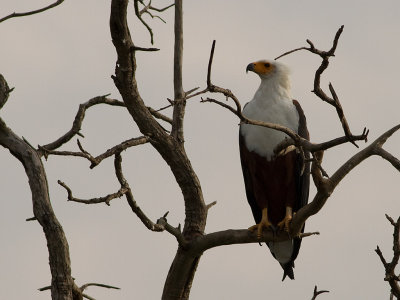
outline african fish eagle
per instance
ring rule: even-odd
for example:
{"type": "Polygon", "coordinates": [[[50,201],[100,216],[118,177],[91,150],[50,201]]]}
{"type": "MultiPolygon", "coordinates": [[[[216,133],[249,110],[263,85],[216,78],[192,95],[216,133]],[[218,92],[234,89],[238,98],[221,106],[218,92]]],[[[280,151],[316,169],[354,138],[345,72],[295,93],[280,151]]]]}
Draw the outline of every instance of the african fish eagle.
{"type": "MultiPolygon", "coordinates": [[[[309,162],[304,160],[310,156],[308,152],[301,153],[293,147],[274,155],[274,148],[288,136],[280,131],[264,127],[247,124],[241,124],[239,134],[240,155],[247,199],[252,211],[256,224],[248,229],[257,231],[257,235],[261,237],[263,228],[270,228],[274,230],[288,230],[292,215],[308,202],[309,186],[309,162]]],[[[309,139],[305,115],[299,103],[291,98],[290,91],[289,70],[285,65],[275,61],[264,60],[248,64],[246,71],[252,71],[261,77],[261,83],[252,100],[245,105],[243,113],[247,118],[282,125],[292,130],[305,139],[309,139]]],[[[283,242],[271,242],[267,244],[273,256],[280,264],[284,270],[283,279],[287,276],[294,280],[293,268],[295,260],[299,252],[301,242],[301,238],[294,238],[283,242]]]]}

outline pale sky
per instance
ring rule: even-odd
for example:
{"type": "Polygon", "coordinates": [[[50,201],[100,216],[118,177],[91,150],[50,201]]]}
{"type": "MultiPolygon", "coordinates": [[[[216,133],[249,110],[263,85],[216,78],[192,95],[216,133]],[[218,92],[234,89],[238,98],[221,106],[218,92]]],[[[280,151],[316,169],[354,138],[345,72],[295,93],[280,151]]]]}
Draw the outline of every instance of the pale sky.
{"type": "MultiPolygon", "coordinates": [[[[352,131],[359,135],[364,127],[370,128],[369,141],[400,122],[399,85],[400,1],[208,1],[185,0],[184,8],[184,88],[205,87],[207,63],[212,40],[217,39],[213,68],[213,83],[233,90],[243,104],[251,99],[260,81],[256,75],[244,73],[247,64],[256,60],[275,57],[289,50],[306,45],[307,38],[321,49],[328,49],[338,28],[345,25],[335,57],[323,78],[323,88],[331,81],[340,98],[352,131]]],[[[281,282],[282,271],[265,246],[254,244],[226,246],[210,250],[203,255],[193,283],[191,299],[311,299],[314,285],[330,291],[317,299],[389,299],[389,285],[384,280],[384,270],[374,250],[378,244],[387,258],[391,260],[392,228],[384,216],[385,212],[397,219],[400,211],[398,193],[399,173],[381,158],[371,158],[349,174],[339,186],[320,213],[306,222],[306,231],[318,231],[322,234],[305,239],[296,262],[295,280],[281,282]]],[[[1,49],[0,72],[15,89],[0,114],[10,128],[34,145],[50,143],[69,130],[79,105],[95,96],[111,93],[112,97],[121,99],[110,77],[114,71],[116,56],[108,28],[110,1],[66,0],[62,5],[39,15],[12,19],[0,24],[1,49]]],[[[159,299],[168,270],[177,249],[176,239],[167,233],[149,232],[131,211],[124,198],[112,200],[111,206],[68,203],[65,190],[57,184],[58,178],[68,184],[76,197],[87,198],[103,196],[118,189],[111,158],[91,171],[86,160],[68,157],[51,157],[45,163],[53,208],[67,235],[71,254],[73,276],[79,286],[90,281],[120,286],[120,291],[91,287],[86,292],[97,299],[159,299]]],[[[229,112],[212,104],[201,104],[198,98],[188,101],[185,125],[186,150],[201,182],[206,202],[218,201],[209,213],[206,232],[246,228],[254,223],[245,195],[237,143],[238,120],[229,112]]],[[[37,222],[25,222],[32,214],[31,195],[22,165],[3,148],[0,152],[0,299],[50,299],[50,291],[40,292],[36,290],[51,283],[45,236],[37,222]]],[[[183,198],[168,167],[150,145],[128,149],[123,154],[123,169],[139,205],[153,221],[170,211],[168,221],[175,226],[184,221],[183,198]]],[[[145,17],[154,30],[157,53],[141,53],[137,55],[139,89],[147,104],[155,108],[163,107],[173,95],[172,73],[173,41],[173,10],[162,14],[167,23],[145,17]]],[[[321,60],[307,52],[298,52],[282,59],[292,70],[292,94],[301,104],[305,112],[312,141],[320,142],[343,135],[334,108],[320,102],[311,92],[314,73],[321,60]]],[[[84,148],[95,155],[126,139],[140,135],[130,116],[121,108],[99,106],[88,110],[82,129],[84,148]]],[[[323,164],[330,175],[358,149],[347,144],[327,152],[323,164]]],[[[0,16],[47,6],[51,1],[2,0],[0,16]]],[[[151,46],[148,32],[134,18],[131,4],[131,34],[136,44],[145,47],[151,46]]],[[[398,132],[387,143],[385,148],[400,158],[400,137],[398,132]]],[[[75,139],[61,149],[78,151],[75,139]]],[[[153,1],[160,8],[171,1],[153,1]]],[[[316,193],[312,186],[311,197],[316,193]]]]}

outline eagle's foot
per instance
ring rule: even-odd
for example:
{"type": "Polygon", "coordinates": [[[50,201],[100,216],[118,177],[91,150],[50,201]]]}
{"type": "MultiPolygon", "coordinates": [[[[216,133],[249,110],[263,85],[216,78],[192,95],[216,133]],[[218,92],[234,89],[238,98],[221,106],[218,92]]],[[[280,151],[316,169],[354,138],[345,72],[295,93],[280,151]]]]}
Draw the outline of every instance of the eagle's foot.
{"type": "Polygon", "coordinates": [[[261,220],[261,222],[252,226],[247,229],[251,231],[256,231],[257,229],[257,238],[260,239],[261,239],[262,235],[262,232],[264,228],[269,228],[273,225],[267,220],[261,220]]]}
{"type": "Polygon", "coordinates": [[[286,214],[283,220],[278,223],[277,225],[279,229],[284,230],[287,232],[289,232],[289,229],[290,223],[292,219],[292,208],[288,206],[286,208],[286,214]]]}
{"type": "Polygon", "coordinates": [[[268,219],[268,215],[267,208],[263,208],[265,209],[262,209],[262,217],[260,223],[259,223],[248,228],[250,231],[254,231],[257,230],[257,238],[261,240],[263,228],[268,228],[272,226],[272,222],[271,224],[268,219]]]}
{"type": "Polygon", "coordinates": [[[277,224],[278,228],[281,230],[286,230],[284,231],[289,232],[289,226],[292,219],[292,216],[285,216],[283,220],[277,224]]]}

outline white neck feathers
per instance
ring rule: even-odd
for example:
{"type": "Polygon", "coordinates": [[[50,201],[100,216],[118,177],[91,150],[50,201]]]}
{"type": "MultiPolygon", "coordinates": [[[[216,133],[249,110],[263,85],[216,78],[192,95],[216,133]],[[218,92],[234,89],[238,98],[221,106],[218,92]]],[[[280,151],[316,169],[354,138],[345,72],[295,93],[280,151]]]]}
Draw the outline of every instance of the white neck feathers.
{"type": "MultiPolygon", "coordinates": [[[[261,76],[261,83],[252,100],[244,107],[243,111],[244,115],[251,119],[278,124],[289,128],[298,133],[299,117],[297,110],[292,101],[290,94],[290,82],[288,76],[288,69],[283,65],[279,64],[273,74],[265,77],[261,76]]],[[[253,151],[262,156],[265,156],[269,161],[272,157],[274,148],[288,136],[279,131],[263,127],[245,124],[241,125],[240,132],[244,138],[246,147],[251,151],[253,151]]]]}

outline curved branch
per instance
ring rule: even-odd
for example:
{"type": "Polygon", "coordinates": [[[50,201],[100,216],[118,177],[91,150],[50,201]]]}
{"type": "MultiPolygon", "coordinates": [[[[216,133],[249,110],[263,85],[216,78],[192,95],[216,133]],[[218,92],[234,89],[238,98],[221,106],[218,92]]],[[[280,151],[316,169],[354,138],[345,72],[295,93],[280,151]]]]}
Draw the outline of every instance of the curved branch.
{"type": "Polygon", "coordinates": [[[323,101],[326,102],[335,107],[338,116],[345,134],[348,139],[354,146],[359,147],[355,142],[354,137],[350,130],[347,120],[345,117],[344,112],[338,97],[331,83],[329,83],[329,90],[332,97],[330,97],[324,92],[320,86],[322,73],[327,69],[329,65],[329,61],[330,57],[335,56],[335,52],[338,44],[339,39],[343,31],[344,27],[343,24],[338,30],[335,35],[331,49],[327,51],[322,51],[316,48],[310,40],[306,40],[310,47],[302,47],[286,52],[274,59],[276,60],[284,56],[300,50],[306,50],[323,58],[321,64],[316,71],[314,79],[314,88],[312,92],[323,101]]]}
{"type": "Polygon", "coordinates": [[[81,199],[73,197],[72,192],[72,190],[63,182],[59,180],[58,179],[58,184],[65,188],[67,192],[68,196],[68,201],[76,202],[86,204],[95,204],[104,203],[110,206],[110,201],[116,198],[120,198],[129,191],[125,187],[121,187],[117,192],[111,194],[105,195],[107,196],[102,197],[87,199],[81,199]]]}
{"type": "Polygon", "coordinates": [[[107,104],[113,106],[120,106],[124,107],[126,105],[122,102],[114,99],[107,98],[108,95],[100,96],[95,97],[84,103],[79,105],[79,109],[73,122],[72,128],[66,133],[55,141],[45,145],[39,146],[38,153],[41,156],[45,155],[45,151],[54,150],[58,148],[72,139],[76,135],[82,135],[78,132],[80,132],[83,120],[85,116],[86,110],[91,107],[98,104],[107,104]]]}
{"type": "Polygon", "coordinates": [[[168,214],[168,212],[155,223],[150,220],[136,203],[129,185],[122,172],[122,158],[119,152],[115,156],[114,164],[117,178],[122,188],[126,189],[125,195],[128,203],[132,210],[139,218],[142,222],[149,230],[159,232],[164,231],[164,230],[175,236],[178,242],[182,247],[186,247],[187,243],[181,231],[180,225],[176,228],[170,225],[167,221],[166,217],[168,214]]]}
{"type": "Polygon", "coordinates": [[[63,0],[58,0],[52,4],[40,9],[35,10],[27,12],[19,13],[17,13],[15,12],[7,16],[0,19],[0,23],[14,17],[19,17],[32,15],[40,13],[50,9],[59,5],[65,1],[63,0]]]}
{"type": "Polygon", "coordinates": [[[141,11],[139,9],[139,4],[140,0],[134,0],[134,7],[135,13],[137,17],[142,23],[146,28],[148,31],[150,35],[151,43],[152,45],[154,42],[154,35],[151,27],[143,20],[141,11]]]}
{"type": "Polygon", "coordinates": [[[86,288],[90,286],[94,286],[106,288],[113,289],[118,289],[118,290],[121,288],[105,284],[95,283],[88,283],[83,285],[80,288],[81,291],[83,292],[86,288]]]}
{"type": "Polygon", "coordinates": [[[49,261],[52,278],[51,291],[53,299],[72,299],[75,286],[71,274],[70,259],[68,243],[61,225],[57,219],[51,205],[48,190],[48,185],[45,171],[40,158],[36,150],[16,135],[0,118],[0,144],[7,149],[23,164],[29,183],[32,195],[33,211],[35,217],[43,228],[47,242],[47,246],[49,254],[49,261]]]}
{"type": "Polygon", "coordinates": [[[313,296],[311,300],[314,300],[318,297],[317,296],[323,293],[327,293],[330,292],[326,290],[322,290],[318,291],[317,288],[317,287],[316,285],[313,292],[313,296]]]}
{"type": "Polygon", "coordinates": [[[129,148],[147,143],[151,140],[149,139],[151,138],[142,136],[142,137],[133,138],[125,141],[119,144],[114,146],[98,156],[94,157],[88,152],[83,149],[79,141],[79,139],[77,140],[78,146],[81,152],[66,151],[54,151],[48,150],[40,146],[39,145],[39,149],[43,152],[46,159],[49,155],[68,156],[73,156],[85,158],[91,162],[90,168],[92,169],[101,163],[105,159],[123,151],[129,148]]]}
{"type": "Polygon", "coordinates": [[[306,220],[311,216],[319,212],[319,211],[325,204],[327,200],[333,192],[336,187],[347,174],[362,162],[373,155],[378,155],[387,160],[395,166],[399,167],[399,160],[391,155],[382,155],[382,153],[386,153],[386,151],[382,151],[382,147],[389,137],[393,135],[396,131],[400,129],[400,124],[390,129],[377,138],[374,142],[364,149],[355,154],[348,160],[328,179],[323,178],[320,170],[317,165],[321,163],[322,159],[322,153],[318,153],[317,158],[318,162],[313,162],[311,171],[313,176],[314,182],[317,188],[317,193],[312,202],[300,209],[292,219],[291,228],[291,233],[295,235],[300,232],[306,220]]]}

